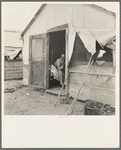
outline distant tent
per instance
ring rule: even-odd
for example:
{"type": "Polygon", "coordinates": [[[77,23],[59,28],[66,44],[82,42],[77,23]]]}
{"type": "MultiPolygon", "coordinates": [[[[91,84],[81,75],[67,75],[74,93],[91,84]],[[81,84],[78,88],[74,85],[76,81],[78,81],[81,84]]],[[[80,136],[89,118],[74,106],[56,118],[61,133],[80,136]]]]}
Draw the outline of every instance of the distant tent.
{"type": "Polygon", "coordinates": [[[22,50],[20,49],[17,50],[11,53],[7,53],[7,51],[4,56],[8,56],[9,58],[9,60],[13,60],[15,57],[20,56],[18,55],[22,53],[22,50]]]}

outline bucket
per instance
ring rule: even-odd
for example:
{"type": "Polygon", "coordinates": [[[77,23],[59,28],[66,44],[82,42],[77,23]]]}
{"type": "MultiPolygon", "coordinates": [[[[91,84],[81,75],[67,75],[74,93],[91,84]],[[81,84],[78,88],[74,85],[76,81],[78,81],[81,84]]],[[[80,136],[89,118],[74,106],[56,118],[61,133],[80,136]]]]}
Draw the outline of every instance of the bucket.
{"type": "Polygon", "coordinates": [[[103,105],[103,103],[99,102],[95,102],[91,100],[88,99],[88,101],[87,99],[84,107],[84,115],[101,115],[103,111],[102,109],[103,105]]]}

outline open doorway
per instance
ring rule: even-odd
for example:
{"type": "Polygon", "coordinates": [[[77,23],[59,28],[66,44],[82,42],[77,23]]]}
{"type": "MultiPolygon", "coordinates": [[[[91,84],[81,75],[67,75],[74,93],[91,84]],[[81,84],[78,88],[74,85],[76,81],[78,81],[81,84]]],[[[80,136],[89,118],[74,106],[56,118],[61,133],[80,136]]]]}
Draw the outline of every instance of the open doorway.
{"type": "MultiPolygon", "coordinates": [[[[57,66],[55,66],[55,64],[56,60],[60,58],[63,53],[65,56],[65,32],[66,34],[65,30],[63,30],[61,31],[51,32],[50,35],[49,53],[49,67],[50,65],[49,69],[50,67],[49,80],[49,89],[55,88],[59,88],[61,87],[58,74],[57,75],[56,77],[56,72],[54,75],[53,70],[55,71],[57,68],[57,66]],[[53,69],[53,65],[56,68],[56,69],[53,69]]],[[[63,78],[64,80],[65,68],[64,66],[63,73],[63,78]]]]}

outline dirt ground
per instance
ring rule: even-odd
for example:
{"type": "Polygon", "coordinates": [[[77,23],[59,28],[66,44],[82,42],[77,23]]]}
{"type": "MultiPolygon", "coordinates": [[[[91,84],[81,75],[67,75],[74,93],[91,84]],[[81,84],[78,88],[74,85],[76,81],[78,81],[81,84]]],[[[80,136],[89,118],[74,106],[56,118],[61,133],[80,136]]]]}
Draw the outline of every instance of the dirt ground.
{"type": "MultiPolygon", "coordinates": [[[[46,91],[38,91],[31,87],[23,86],[23,80],[7,80],[9,81],[4,81],[4,92],[7,90],[5,89],[14,89],[14,92],[8,93],[8,92],[4,93],[4,113],[6,115],[67,115],[68,110],[71,104],[60,104],[60,102],[59,100],[55,108],[54,105],[54,104],[57,98],[57,95],[54,95],[46,93],[46,91]]],[[[84,115],[84,103],[79,101],[77,101],[73,111],[72,115],[84,115]]]]}

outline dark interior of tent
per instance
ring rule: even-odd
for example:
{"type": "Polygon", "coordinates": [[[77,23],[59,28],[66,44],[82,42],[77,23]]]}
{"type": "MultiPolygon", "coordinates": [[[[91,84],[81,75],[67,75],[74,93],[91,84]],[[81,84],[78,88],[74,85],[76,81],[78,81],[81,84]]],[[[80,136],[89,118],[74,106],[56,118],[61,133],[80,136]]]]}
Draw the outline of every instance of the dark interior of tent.
{"type": "MultiPolygon", "coordinates": [[[[50,37],[49,52],[49,65],[51,69],[51,65],[55,65],[53,64],[55,63],[57,59],[61,57],[61,54],[65,54],[65,30],[61,30],[63,31],[52,32],[50,33],[50,37]]],[[[56,79],[55,80],[54,76],[51,76],[51,70],[50,68],[49,81],[49,88],[53,88],[54,86],[54,88],[60,86],[60,82],[56,79]]]]}
{"type": "MultiPolygon", "coordinates": [[[[69,65],[69,66],[74,67],[74,66],[87,65],[91,55],[90,51],[89,53],[85,46],[83,42],[78,35],[77,33],[76,35],[75,41],[74,43],[74,47],[71,59],[69,65]]],[[[113,59],[112,59],[113,57],[112,56],[111,49],[105,46],[102,48],[100,44],[99,45],[98,41],[96,41],[96,49],[95,54],[94,54],[92,59],[94,59],[94,61],[93,65],[97,65],[96,64],[95,62],[99,53],[100,48],[101,49],[105,52],[106,56],[105,54],[103,58],[102,56],[102,61],[104,58],[106,63],[104,65],[110,64],[108,65],[111,66],[112,66],[113,59]]]]}
{"type": "Polygon", "coordinates": [[[84,45],[84,44],[78,35],[77,33],[76,36],[74,44],[74,47],[72,55],[69,66],[74,67],[74,66],[78,66],[84,63],[86,63],[87,64],[89,60],[91,53],[88,52],[84,45]]]}

